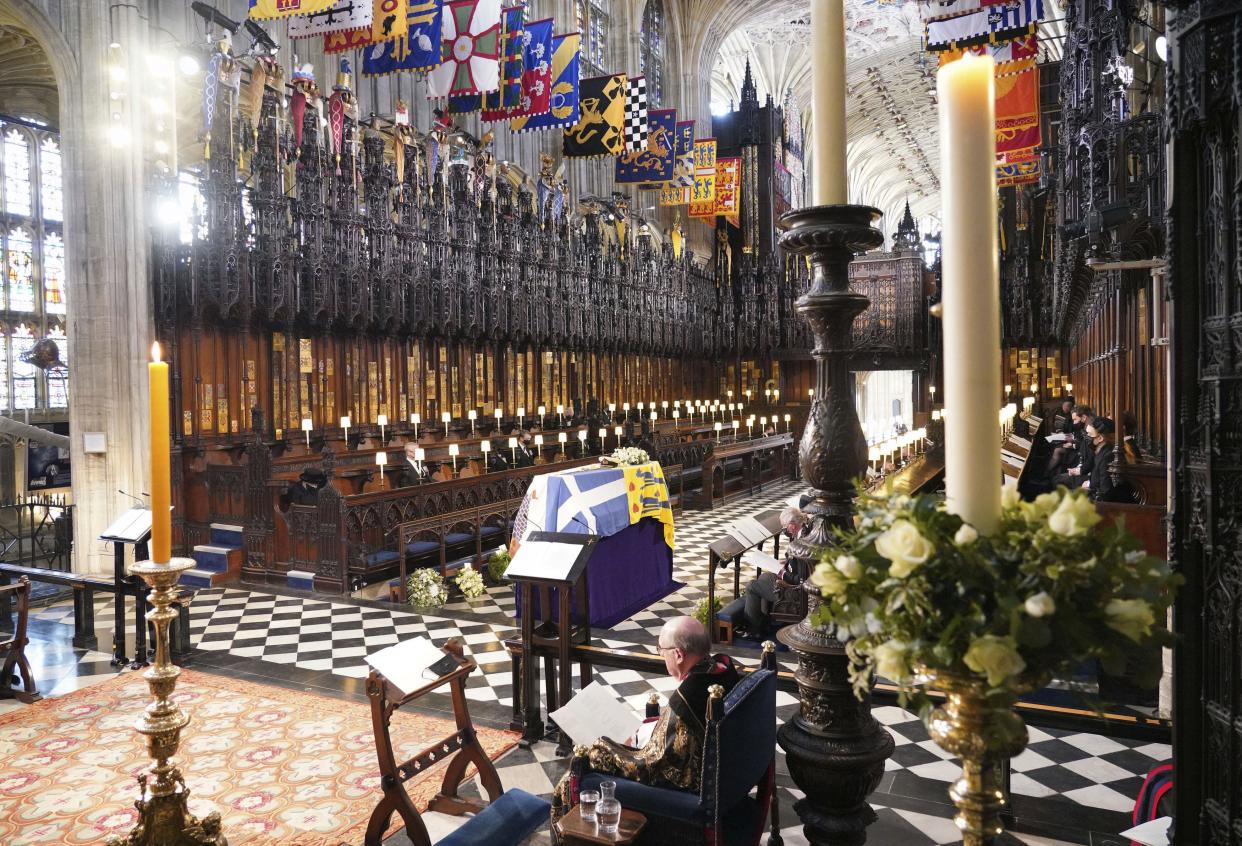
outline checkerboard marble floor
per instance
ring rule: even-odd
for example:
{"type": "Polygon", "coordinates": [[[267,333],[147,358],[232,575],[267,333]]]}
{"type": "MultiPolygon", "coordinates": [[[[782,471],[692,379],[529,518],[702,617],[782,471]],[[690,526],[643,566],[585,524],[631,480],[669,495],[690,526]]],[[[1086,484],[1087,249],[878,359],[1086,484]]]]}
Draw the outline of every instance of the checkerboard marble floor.
{"type": "MultiPolygon", "coordinates": [[[[365,655],[408,636],[461,637],[480,664],[466,690],[473,716],[481,723],[507,727],[512,705],[512,669],[501,642],[515,633],[512,589],[499,587],[476,599],[455,601],[429,615],[372,602],[328,600],[303,594],[282,594],[226,588],[199,591],[191,608],[192,653],[182,662],[202,670],[237,673],[276,684],[304,687],[359,700],[366,671],[365,655]]],[[[1061,843],[1122,844],[1115,834],[1124,829],[1143,775],[1156,763],[1172,757],[1169,745],[1116,739],[1100,735],[1030,727],[1031,746],[1013,762],[1012,792],[1021,830],[1014,842],[1045,846],[1061,843]]],[[[909,846],[959,842],[946,791],[959,772],[956,762],[932,743],[918,717],[894,706],[881,706],[874,713],[895,738],[896,750],[872,802],[880,814],[868,842],[909,846]]],[[[709,512],[687,511],[678,516],[673,576],[685,586],[595,637],[608,648],[654,652],[659,628],[670,616],[691,613],[707,591],[708,544],[724,535],[724,527],[739,516],[779,506],[804,487],[790,482],[709,512]]],[[[46,650],[36,657],[36,670],[44,693],[62,693],[114,672],[105,654],[67,647],[72,631],[72,608],[58,605],[33,614],[32,646],[46,650]]],[[[548,795],[567,764],[543,741],[528,750],[515,749],[497,763],[503,785],[548,795]]],[[[630,670],[595,668],[595,678],[638,709],[654,689],[663,699],[676,685],[672,680],[630,670]]],[[[785,844],[805,843],[792,808],[800,794],[789,778],[778,748],[778,782],[785,844]]],[[[778,722],[795,716],[798,706],[792,694],[778,692],[778,722]]],[[[428,823],[433,839],[461,821],[432,814],[428,823]]],[[[735,648],[731,651],[742,664],[758,664],[758,652],[735,648]]],[[[426,704],[429,710],[449,711],[447,698],[431,695],[426,704]]],[[[96,615],[105,628],[111,611],[103,606],[96,615]]],[[[108,648],[110,633],[101,629],[100,648],[108,648]]],[[[779,663],[791,670],[795,663],[783,653],[779,663]]]]}

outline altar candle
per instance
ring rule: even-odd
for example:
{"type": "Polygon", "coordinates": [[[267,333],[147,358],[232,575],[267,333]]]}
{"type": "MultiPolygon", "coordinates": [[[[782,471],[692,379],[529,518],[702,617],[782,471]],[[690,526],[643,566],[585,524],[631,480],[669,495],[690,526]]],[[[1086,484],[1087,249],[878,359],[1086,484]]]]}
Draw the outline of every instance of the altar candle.
{"type": "Polygon", "coordinates": [[[410,421],[413,427],[413,437],[417,442],[418,436],[418,425],[422,422],[420,414],[416,413],[412,413],[410,416],[410,421]]]}
{"type": "Polygon", "coordinates": [[[472,409],[468,411],[467,416],[470,423],[472,437],[475,433],[475,427],[477,418],[477,414],[476,410],[472,409]]]}
{"type": "Polygon", "coordinates": [[[994,439],[987,413],[1000,390],[998,249],[996,225],[994,62],[991,56],[967,55],[940,68],[937,79],[941,154],[944,375],[946,412],[952,412],[955,426],[945,432],[946,505],[982,534],[991,535],[999,523],[1002,475],[1000,450],[979,448],[994,439]]]}
{"type": "Polygon", "coordinates": [[[351,425],[351,421],[349,416],[342,416],[340,419],[340,425],[344,431],[344,438],[346,445],[347,450],[348,448],[348,431],[351,425]]]}
{"type": "Polygon", "coordinates": [[[449,444],[449,453],[452,461],[453,471],[456,475],[456,459],[459,454],[459,446],[457,443],[449,444]]]}
{"type": "Polygon", "coordinates": [[[848,200],[846,157],[846,53],[844,0],[811,0],[811,29],[812,111],[813,132],[812,153],[812,200],[815,205],[845,204],[848,200]]]}
{"type": "Polygon", "coordinates": [[[169,375],[168,364],[162,361],[159,343],[152,344],[152,361],[148,363],[149,383],[149,399],[152,527],[151,536],[151,560],[159,565],[169,563],[171,558],[171,485],[169,375]]]}
{"type": "Polygon", "coordinates": [[[303,418],[301,422],[301,429],[305,434],[308,450],[310,447],[311,432],[313,428],[313,422],[311,418],[303,418]]]}

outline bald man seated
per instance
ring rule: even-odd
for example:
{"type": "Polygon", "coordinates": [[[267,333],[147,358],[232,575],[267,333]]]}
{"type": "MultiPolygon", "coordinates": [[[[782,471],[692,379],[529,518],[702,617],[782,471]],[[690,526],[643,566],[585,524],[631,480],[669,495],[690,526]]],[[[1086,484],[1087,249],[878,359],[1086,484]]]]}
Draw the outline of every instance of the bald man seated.
{"type": "MultiPolygon", "coordinates": [[[[680,682],[663,710],[647,743],[640,748],[634,748],[603,736],[588,747],[587,766],[594,772],[614,775],[649,785],[691,791],[699,791],[709,686],[721,685],[727,694],[741,679],[732,659],[726,654],[711,655],[711,643],[706,629],[694,617],[682,616],[665,622],[658,639],[658,648],[670,676],[680,682]]],[[[554,821],[571,810],[568,771],[557,786],[552,811],[554,821]]]]}

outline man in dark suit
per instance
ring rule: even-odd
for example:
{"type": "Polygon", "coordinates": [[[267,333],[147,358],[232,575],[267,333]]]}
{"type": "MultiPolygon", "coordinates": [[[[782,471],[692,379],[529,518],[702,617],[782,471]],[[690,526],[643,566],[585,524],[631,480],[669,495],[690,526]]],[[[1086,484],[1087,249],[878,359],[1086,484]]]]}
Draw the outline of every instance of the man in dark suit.
{"type": "Polygon", "coordinates": [[[1114,486],[1110,470],[1115,448],[1115,425],[1112,420],[1106,417],[1095,417],[1087,427],[1087,434],[1091,439],[1095,449],[1092,467],[1088,478],[1082,485],[1089,490],[1091,499],[1095,501],[1109,501],[1113,492],[1114,486]]]}
{"type": "Polygon", "coordinates": [[[405,448],[405,456],[398,481],[398,487],[406,487],[418,485],[430,481],[435,468],[430,467],[426,461],[418,457],[420,449],[416,443],[406,443],[405,448]]]}
{"type": "Polygon", "coordinates": [[[533,437],[529,431],[524,429],[520,430],[516,430],[515,434],[518,440],[518,444],[515,455],[516,467],[529,467],[534,465],[535,461],[535,454],[532,447],[533,437]]]}

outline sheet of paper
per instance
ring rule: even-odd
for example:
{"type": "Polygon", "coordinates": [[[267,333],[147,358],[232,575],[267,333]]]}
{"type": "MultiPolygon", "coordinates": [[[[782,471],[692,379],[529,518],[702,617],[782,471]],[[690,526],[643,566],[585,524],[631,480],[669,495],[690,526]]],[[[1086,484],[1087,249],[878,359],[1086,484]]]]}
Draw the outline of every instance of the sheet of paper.
{"type": "Polygon", "coordinates": [[[641,748],[649,741],[658,722],[658,719],[652,719],[641,724],[638,728],[634,746],[641,748]]]}
{"type": "Polygon", "coordinates": [[[575,695],[567,705],[549,714],[559,728],[568,734],[575,744],[588,744],[601,737],[607,737],[622,744],[632,737],[645,719],[618,698],[607,688],[595,681],[575,695]]]}
{"type": "Polygon", "coordinates": [[[1029,452],[1032,446],[1032,441],[1028,439],[1011,434],[1010,439],[1014,444],[1021,447],[1029,452]]]}
{"type": "Polygon", "coordinates": [[[742,554],[742,559],[743,563],[775,574],[779,573],[783,565],[779,560],[768,554],[758,549],[752,549],[742,554]]]}
{"type": "Polygon", "coordinates": [[[753,516],[748,515],[737,519],[726,529],[727,533],[744,546],[753,546],[762,542],[771,536],[767,529],[753,516]]]}
{"type": "Polygon", "coordinates": [[[566,579],[569,573],[582,550],[582,546],[577,544],[526,540],[521,544],[505,573],[506,577],[511,579],[517,577],[557,579],[566,579]]]}
{"type": "Polygon", "coordinates": [[[1172,821],[1172,817],[1162,817],[1138,825],[1120,833],[1121,837],[1130,839],[1146,846],[1168,846],[1168,831],[1172,821]]]}
{"type": "Polygon", "coordinates": [[[1010,453],[1002,452],[1002,458],[1004,462],[1016,468],[1021,469],[1025,463],[1023,459],[1010,453]]]}
{"type": "Polygon", "coordinates": [[[1067,440],[1069,436],[1064,433],[1057,433],[1046,436],[1046,441],[1050,443],[1058,443],[1067,440]]]}
{"type": "Polygon", "coordinates": [[[382,649],[366,657],[368,664],[404,693],[409,693],[426,684],[427,680],[422,672],[445,656],[444,652],[433,644],[429,638],[418,636],[382,649]]]}

